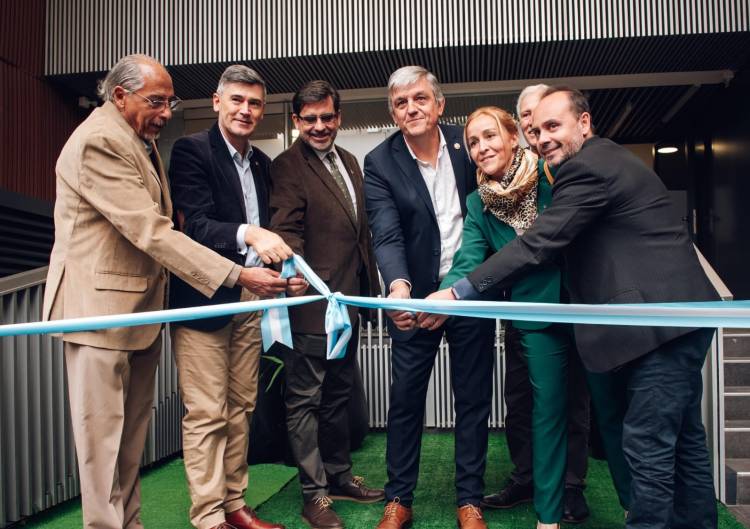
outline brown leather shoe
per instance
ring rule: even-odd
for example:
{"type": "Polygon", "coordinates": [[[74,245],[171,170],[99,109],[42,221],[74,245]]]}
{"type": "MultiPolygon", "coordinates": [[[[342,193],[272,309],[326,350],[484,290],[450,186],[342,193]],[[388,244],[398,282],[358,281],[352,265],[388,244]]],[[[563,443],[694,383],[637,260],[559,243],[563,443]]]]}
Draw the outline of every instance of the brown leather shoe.
{"type": "Polygon", "coordinates": [[[383,516],[375,529],[405,529],[411,527],[413,519],[412,513],[412,509],[404,506],[400,504],[399,498],[395,498],[394,500],[387,503],[385,507],[383,516]]]}
{"type": "Polygon", "coordinates": [[[237,529],[285,529],[284,525],[264,521],[258,517],[256,513],[251,509],[246,506],[231,513],[226,513],[226,521],[237,529]]]}
{"type": "Polygon", "coordinates": [[[360,476],[354,476],[350,482],[340,486],[333,486],[329,487],[329,495],[332,500],[341,500],[354,501],[360,503],[372,503],[384,500],[385,494],[383,489],[372,489],[364,485],[364,478],[360,476]]]}
{"type": "Polygon", "coordinates": [[[334,503],[328,496],[321,496],[304,503],[302,514],[302,520],[306,523],[313,529],[344,529],[343,523],[336,513],[329,507],[334,503]]]}
{"type": "Polygon", "coordinates": [[[471,504],[467,504],[457,508],[457,524],[460,529],[487,529],[487,525],[483,518],[482,510],[477,506],[471,504]]]}

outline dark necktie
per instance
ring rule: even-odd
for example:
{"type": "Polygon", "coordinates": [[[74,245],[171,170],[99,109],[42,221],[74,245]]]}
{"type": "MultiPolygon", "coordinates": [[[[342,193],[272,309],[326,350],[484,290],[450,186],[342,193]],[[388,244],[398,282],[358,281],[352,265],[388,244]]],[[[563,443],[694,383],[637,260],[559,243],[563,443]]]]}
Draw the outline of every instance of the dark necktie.
{"type": "Polygon", "coordinates": [[[332,151],[326,155],[326,158],[329,163],[329,170],[334,179],[334,180],[344,196],[346,200],[349,211],[353,218],[356,218],[356,213],[354,210],[353,201],[350,193],[338,166],[335,153],[332,151]]]}

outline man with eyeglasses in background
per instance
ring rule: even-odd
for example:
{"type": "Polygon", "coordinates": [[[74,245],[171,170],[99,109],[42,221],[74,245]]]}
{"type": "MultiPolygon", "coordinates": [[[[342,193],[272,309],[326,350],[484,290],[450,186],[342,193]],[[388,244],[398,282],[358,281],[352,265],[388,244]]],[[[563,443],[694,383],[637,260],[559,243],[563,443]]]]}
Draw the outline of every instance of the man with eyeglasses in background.
{"type": "MultiPolygon", "coordinates": [[[[253,275],[253,284],[245,288],[221,289],[211,301],[179,279],[172,282],[170,294],[171,306],[179,308],[273,297],[285,291],[293,296],[308,287],[302,278],[282,279],[277,271],[263,265],[290,256],[292,252],[279,236],[266,229],[269,221],[270,159],[249,140],[264,116],[266,84],[258,73],[244,65],[231,65],[223,72],[213,97],[213,110],[218,113],[217,122],[209,129],[180,139],[174,144],[169,174],[179,226],[189,237],[238,263],[244,264],[253,275]]],[[[187,412],[183,419],[183,454],[192,503],[189,515],[196,529],[278,529],[284,526],[263,521],[245,503],[248,475],[247,457],[250,422],[257,398],[259,364],[262,347],[259,311],[236,315],[184,322],[171,325],[172,342],[179,374],[180,390],[187,412]]]]}
{"type": "MultiPolygon", "coordinates": [[[[163,310],[167,283],[167,269],[209,298],[223,286],[253,286],[253,272],[199,244],[172,228],[172,204],[168,183],[154,141],[178,104],[168,71],[153,58],[143,55],[129,55],[118,61],[98,87],[103,103],[75,130],[63,148],[56,165],[55,242],[51,253],[43,311],[44,320],[163,310]]],[[[142,529],[140,518],[140,490],[138,473],[153,404],[155,375],[161,349],[160,324],[64,334],[64,343],[72,424],[78,459],[84,527],[92,529],[142,529]]],[[[276,246],[282,260],[290,251],[280,241],[276,246]]]]}
{"type": "MultiPolygon", "coordinates": [[[[372,250],[364,201],[362,173],[355,156],[334,144],[341,121],[339,93],[326,81],[309,81],[292,98],[293,120],[300,135],[292,146],[274,160],[271,170],[274,185],[271,197],[271,229],[282,237],[297,254],[301,254],[332,291],[349,295],[372,296],[379,294],[379,283],[372,250]]],[[[384,491],[365,487],[362,478],[353,476],[350,449],[349,420],[347,409],[357,370],[356,358],[360,326],[357,308],[348,306],[352,335],[344,357],[336,360],[326,360],[325,303],[321,301],[289,309],[294,348],[285,352],[287,428],[290,444],[298,465],[303,498],[302,518],[313,529],[340,529],[345,526],[331,506],[333,500],[347,500],[362,503],[378,502],[384,498],[384,491]]]]}

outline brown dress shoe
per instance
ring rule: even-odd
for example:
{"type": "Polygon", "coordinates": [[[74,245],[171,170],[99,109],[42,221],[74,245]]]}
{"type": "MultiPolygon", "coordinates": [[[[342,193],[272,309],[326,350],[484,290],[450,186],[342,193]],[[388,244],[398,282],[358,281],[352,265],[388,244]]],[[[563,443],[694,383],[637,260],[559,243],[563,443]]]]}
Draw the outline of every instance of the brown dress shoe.
{"type": "Polygon", "coordinates": [[[334,502],[327,496],[317,497],[310,501],[304,503],[302,514],[302,520],[306,523],[313,529],[344,529],[343,523],[336,513],[330,507],[334,502]]]}
{"type": "Polygon", "coordinates": [[[413,518],[412,517],[412,509],[401,505],[399,499],[395,498],[394,500],[387,503],[385,507],[383,516],[375,529],[405,529],[411,527],[413,518]]]}
{"type": "Polygon", "coordinates": [[[264,521],[260,519],[254,511],[246,506],[231,513],[226,513],[226,521],[237,529],[285,529],[284,525],[264,521]]]}
{"type": "Polygon", "coordinates": [[[487,525],[483,518],[482,510],[477,506],[471,504],[467,504],[457,508],[457,524],[460,529],[487,529],[487,525]]]}
{"type": "Polygon", "coordinates": [[[364,478],[360,476],[354,476],[352,480],[344,485],[329,487],[330,498],[334,500],[341,500],[354,501],[360,503],[372,503],[384,500],[385,494],[383,489],[372,489],[364,485],[364,478]]]}

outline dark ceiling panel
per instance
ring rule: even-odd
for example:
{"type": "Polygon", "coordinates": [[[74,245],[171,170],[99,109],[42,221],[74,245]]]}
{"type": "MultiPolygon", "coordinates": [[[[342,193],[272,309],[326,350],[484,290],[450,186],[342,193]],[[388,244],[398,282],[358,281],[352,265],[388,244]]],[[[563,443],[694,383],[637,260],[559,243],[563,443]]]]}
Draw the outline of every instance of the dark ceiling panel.
{"type": "MultiPolygon", "coordinates": [[[[290,93],[309,80],[325,78],[341,90],[385,86],[391,72],[405,64],[421,64],[433,71],[443,83],[453,83],[664,72],[739,69],[750,57],[750,32],[679,36],[532,43],[497,46],[478,46],[385,51],[352,54],[324,55],[263,60],[248,63],[267,80],[269,93],[290,93]]],[[[168,67],[174,81],[177,95],[185,99],[199,99],[209,97],[227,63],[202,63],[168,67]]],[[[93,97],[97,79],[103,76],[103,71],[84,74],[53,76],[54,80],[67,86],[77,93],[93,97]]]]}
{"type": "MultiPolygon", "coordinates": [[[[442,83],[484,82],[547,78],[716,70],[737,70],[750,61],[750,32],[530,43],[501,45],[407,49],[352,54],[322,55],[263,60],[250,63],[267,81],[269,93],[292,93],[304,83],[317,78],[326,79],[339,89],[385,87],[391,72],[405,64],[421,64],[435,73],[442,83]]],[[[664,127],[662,119],[690,88],[690,86],[609,89],[590,91],[594,120],[600,133],[606,134],[621,120],[614,136],[618,141],[653,141],[664,127]],[[621,118],[630,104],[631,109],[621,118]]],[[[184,99],[201,99],[210,97],[227,62],[169,66],[177,95],[184,99]]],[[[357,102],[356,107],[344,105],[344,126],[355,128],[382,127],[392,124],[383,101],[368,103],[357,102]]],[[[485,104],[498,104],[512,110],[515,94],[449,97],[445,120],[460,123],[473,109],[485,104]]],[[[96,81],[104,72],[52,77],[53,81],[76,93],[93,97],[96,81]]]]}

